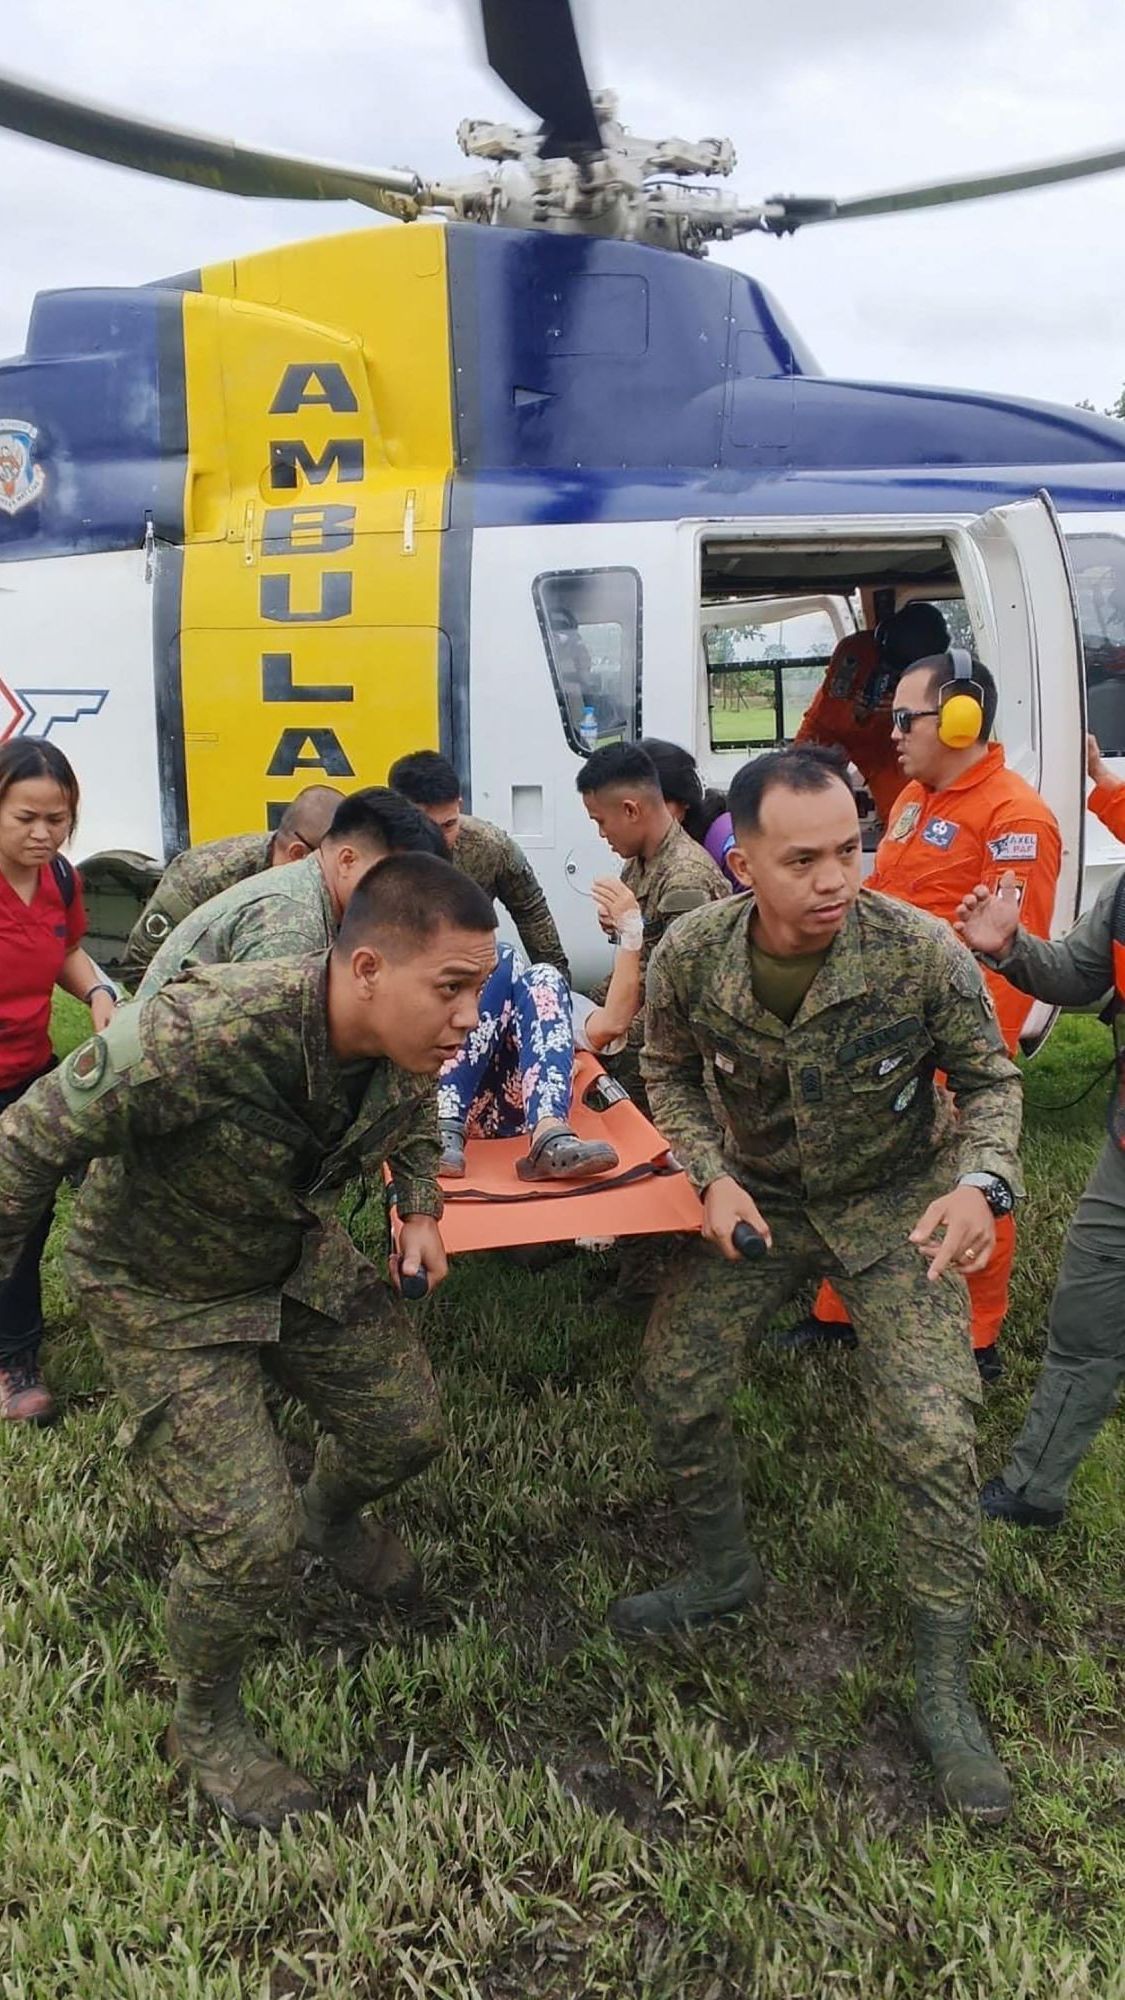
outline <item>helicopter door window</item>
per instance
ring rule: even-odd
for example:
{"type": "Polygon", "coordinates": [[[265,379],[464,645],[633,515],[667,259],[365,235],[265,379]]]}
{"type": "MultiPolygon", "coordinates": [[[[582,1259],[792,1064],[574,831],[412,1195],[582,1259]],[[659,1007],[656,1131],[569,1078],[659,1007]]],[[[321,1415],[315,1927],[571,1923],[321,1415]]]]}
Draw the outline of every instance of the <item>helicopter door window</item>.
{"type": "Polygon", "coordinates": [[[634,739],[640,732],[641,586],[639,574],[630,567],[549,573],[536,578],[532,589],[565,735],[572,750],[583,755],[608,742],[634,739]]]}
{"type": "Polygon", "coordinates": [[[1125,538],[1110,534],[1068,534],[1067,539],[1079,610],[1087,692],[1088,724],[1105,756],[1125,756],[1125,538]]]}
{"type": "Polygon", "coordinates": [[[769,749],[792,740],[821,682],[840,633],[826,610],[818,609],[760,623],[747,620],[746,625],[709,627],[704,630],[710,743],[711,751],[769,749]]]}

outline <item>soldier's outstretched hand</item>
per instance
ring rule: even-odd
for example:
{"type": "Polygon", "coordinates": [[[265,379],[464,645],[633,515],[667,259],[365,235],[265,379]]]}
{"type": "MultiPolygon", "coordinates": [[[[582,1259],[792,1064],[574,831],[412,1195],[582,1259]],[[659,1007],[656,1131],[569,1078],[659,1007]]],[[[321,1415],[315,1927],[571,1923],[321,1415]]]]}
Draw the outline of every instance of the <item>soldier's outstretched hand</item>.
{"type": "Polygon", "coordinates": [[[995,1220],[981,1189],[970,1186],[958,1186],[949,1194],[937,1199],[927,1207],[908,1239],[929,1262],[928,1280],[933,1283],[951,1268],[965,1278],[987,1267],[995,1246],[995,1220]]]}
{"type": "Polygon", "coordinates": [[[704,1196],[703,1237],[717,1248],[728,1261],[739,1262],[742,1253],[734,1246],[732,1238],[734,1229],[739,1222],[745,1222],[765,1240],[767,1249],[772,1248],[772,1236],[767,1222],[746,1190],[732,1176],[721,1176],[709,1185],[704,1196]]]}
{"type": "Polygon", "coordinates": [[[993,893],[983,884],[976,887],[959,904],[954,920],[955,928],[972,951],[1001,959],[1009,952],[1019,927],[1020,907],[1017,878],[1010,870],[1002,877],[997,892],[993,893]]]}

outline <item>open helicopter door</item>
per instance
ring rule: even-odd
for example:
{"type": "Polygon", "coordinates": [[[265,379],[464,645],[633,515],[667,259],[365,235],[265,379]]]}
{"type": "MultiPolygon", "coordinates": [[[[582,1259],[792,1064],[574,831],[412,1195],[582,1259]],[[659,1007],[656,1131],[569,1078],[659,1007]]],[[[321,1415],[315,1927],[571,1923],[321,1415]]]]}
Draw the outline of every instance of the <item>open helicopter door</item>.
{"type": "MultiPolygon", "coordinates": [[[[1080,619],[1070,558],[1053,502],[1044,490],[1035,499],[991,510],[971,523],[967,532],[980,556],[992,603],[988,608],[964,591],[975,634],[988,633],[981,655],[994,666],[1000,690],[997,732],[1011,765],[1039,791],[1059,819],[1062,855],[1051,935],[1060,936],[1074,923],[1081,906],[1084,868],[1086,699],[1080,619]],[[1017,729],[1009,667],[1022,657],[1031,671],[1027,678],[1036,711],[1017,729]]],[[[1042,1001],[1033,1003],[1020,1040],[1027,1054],[1041,1046],[1059,1012],[1042,1001]]]]}
{"type": "MultiPolygon", "coordinates": [[[[1081,640],[1069,556],[1050,497],[1043,494],[974,517],[925,515],[813,516],[689,524],[700,552],[703,671],[697,677],[695,752],[709,781],[722,783],[737,747],[736,763],[791,737],[824,670],[805,680],[831,638],[829,607],[855,600],[856,591],[893,590],[900,603],[912,598],[963,598],[975,649],[996,675],[1000,695],[996,732],[1011,765],[1044,795],[1061,824],[1063,855],[1052,934],[1065,932],[1078,912],[1082,892],[1085,773],[1085,714],[1081,640]],[[723,678],[713,672],[714,635],[731,616],[750,624],[764,607],[775,620],[784,599],[790,624],[771,661],[748,646],[744,727],[732,732],[721,714],[723,678]],[[807,622],[819,597],[822,644],[796,643],[801,621],[807,622]],[[770,689],[792,677],[783,695],[770,689]]],[[[1024,1046],[1039,1046],[1055,1015],[1037,1002],[1029,1014],[1024,1046]]]]}

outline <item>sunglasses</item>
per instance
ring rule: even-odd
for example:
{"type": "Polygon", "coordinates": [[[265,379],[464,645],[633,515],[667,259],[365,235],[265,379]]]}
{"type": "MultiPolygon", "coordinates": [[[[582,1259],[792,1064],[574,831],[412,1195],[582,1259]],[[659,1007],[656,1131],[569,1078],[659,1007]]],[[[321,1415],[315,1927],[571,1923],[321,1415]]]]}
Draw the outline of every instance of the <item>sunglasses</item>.
{"type": "Polygon", "coordinates": [[[920,710],[898,707],[891,710],[893,727],[903,736],[909,735],[915,721],[925,717],[937,717],[942,711],[938,708],[929,708],[920,710]]]}

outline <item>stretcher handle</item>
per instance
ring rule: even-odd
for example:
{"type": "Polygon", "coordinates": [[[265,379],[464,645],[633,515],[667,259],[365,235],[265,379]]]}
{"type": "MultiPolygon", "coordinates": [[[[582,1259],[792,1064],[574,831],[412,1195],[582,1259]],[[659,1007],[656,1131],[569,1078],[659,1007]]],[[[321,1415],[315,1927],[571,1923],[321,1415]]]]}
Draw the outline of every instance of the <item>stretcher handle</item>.
{"type": "Polygon", "coordinates": [[[734,1249],[747,1261],[753,1261],[764,1255],[767,1247],[765,1237],[746,1221],[742,1220],[735,1224],[731,1238],[734,1249]]]}
{"type": "Polygon", "coordinates": [[[429,1287],[429,1275],[424,1269],[410,1274],[400,1273],[399,1282],[401,1294],[407,1300],[419,1300],[427,1295],[429,1287]]]}

